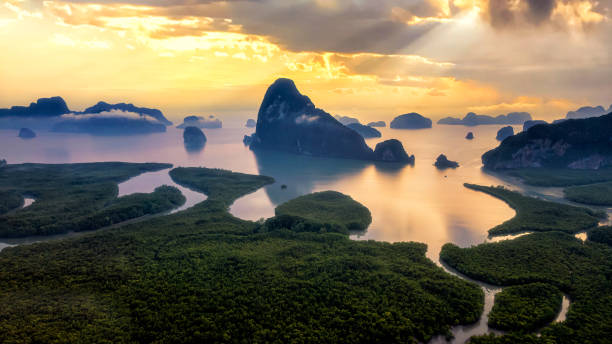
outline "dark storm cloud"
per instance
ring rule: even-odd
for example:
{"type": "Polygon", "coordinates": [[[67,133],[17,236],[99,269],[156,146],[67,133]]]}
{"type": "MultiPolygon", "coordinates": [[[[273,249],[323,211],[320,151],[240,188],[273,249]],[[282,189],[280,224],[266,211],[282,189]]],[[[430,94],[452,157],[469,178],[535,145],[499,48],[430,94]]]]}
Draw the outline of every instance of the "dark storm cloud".
{"type": "Polygon", "coordinates": [[[390,9],[388,14],[368,12],[360,8],[348,8],[343,11],[326,11],[310,4],[299,6],[284,6],[280,8],[263,10],[256,5],[242,6],[235,12],[244,31],[270,37],[272,41],[290,50],[297,51],[375,52],[384,53],[395,53],[408,46],[438,24],[436,23],[427,23],[420,25],[410,26],[390,18],[390,9]]]}
{"type": "MultiPolygon", "coordinates": [[[[206,21],[198,26],[171,26],[154,34],[154,38],[185,35],[197,36],[207,30],[236,31],[264,36],[285,49],[293,51],[324,51],[348,53],[361,52],[372,52],[385,54],[402,53],[412,53],[414,43],[424,38],[428,32],[440,25],[442,21],[467,8],[458,8],[452,2],[447,9],[437,1],[421,0],[232,0],[225,1],[209,0],[68,0],[67,3],[80,3],[149,5],[154,9],[143,15],[157,15],[177,19],[198,17],[214,18],[212,22],[206,21]]],[[[583,4],[585,0],[488,0],[481,4],[483,17],[494,27],[511,29],[515,27],[540,26],[550,22],[557,5],[583,4]]],[[[611,0],[593,1],[591,10],[608,17],[611,0]]],[[[558,17],[553,25],[563,26],[558,17]]],[[[74,19],[67,16],[63,19],[67,23],[74,19]]],[[[118,9],[119,13],[131,9],[118,9]]]]}
{"type": "Polygon", "coordinates": [[[534,23],[539,23],[549,19],[551,15],[555,5],[555,0],[527,0],[528,16],[534,23]]]}
{"type": "Polygon", "coordinates": [[[510,0],[488,0],[488,10],[485,17],[489,20],[492,26],[497,28],[528,24],[541,25],[551,21],[555,8],[560,5],[571,5],[576,6],[573,10],[578,14],[580,6],[587,3],[592,6],[591,11],[600,14],[604,16],[608,16],[612,5],[612,0],[589,1],[581,0],[519,0],[518,2],[510,0]]]}
{"type": "MultiPolygon", "coordinates": [[[[328,51],[349,53],[360,52],[394,53],[404,50],[440,23],[427,21],[412,25],[406,24],[410,19],[440,16],[440,10],[429,1],[419,0],[384,0],[370,1],[348,0],[295,1],[265,0],[220,1],[208,0],[70,0],[65,2],[79,4],[91,3],[113,5],[127,4],[134,5],[147,5],[155,8],[141,15],[160,15],[175,19],[190,17],[213,18],[216,25],[225,19],[231,19],[232,28],[239,27],[241,32],[263,36],[284,48],[293,51],[328,51]],[[402,12],[402,17],[394,16],[397,11],[402,12]]],[[[167,36],[194,35],[202,31],[200,27],[189,28],[181,27],[171,27],[157,34],[154,38],[163,38],[167,36]]],[[[64,23],[75,23],[81,19],[67,13],[60,7],[55,13],[62,16],[64,23]]],[[[113,7],[114,16],[131,10],[113,7]]],[[[90,18],[88,24],[99,21],[95,18],[90,18]]],[[[102,9],[97,14],[102,15],[102,9]]]]}

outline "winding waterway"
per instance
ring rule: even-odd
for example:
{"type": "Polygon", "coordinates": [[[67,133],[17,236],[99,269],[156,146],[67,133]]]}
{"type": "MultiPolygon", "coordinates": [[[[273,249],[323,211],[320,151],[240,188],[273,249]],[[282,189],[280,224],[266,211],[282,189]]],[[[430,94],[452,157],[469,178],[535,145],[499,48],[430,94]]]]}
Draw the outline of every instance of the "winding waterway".
{"type": "MultiPolygon", "coordinates": [[[[382,127],[383,138],[366,140],[371,147],[380,141],[392,138],[398,138],[410,154],[416,154],[415,166],[400,166],[389,164],[375,164],[361,161],[318,158],[274,152],[253,152],[242,145],[242,137],[253,129],[239,128],[228,128],[204,131],[208,139],[206,146],[200,151],[187,151],[182,144],[182,131],[170,127],[168,132],[137,136],[101,137],[78,134],[64,134],[41,132],[35,140],[19,140],[13,130],[0,130],[0,147],[11,147],[11,151],[0,151],[0,158],[5,158],[10,163],[35,162],[40,163],[66,163],[104,161],[155,162],[171,163],[175,166],[201,166],[227,169],[238,172],[273,176],[276,182],[241,198],[232,204],[229,210],[235,216],[243,219],[256,220],[273,216],[277,205],[293,198],[316,191],[335,190],[349,195],[370,209],[374,220],[366,232],[350,235],[353,240],[375,240],[392,242],[409,241],[422,242],[428,244],[427,257],[449,272],[467,280],[472,280],[441,264],[438,255],[443,244],[450,242],[462,247],[467,247],[485,242],[511,240],[522,234],[488,239],[488,229],[513,217],[516,213],[502,201],[485,194],[462,187],[465,182],[486,185],[504,185],[532,196],[565,203],[560,189],[536,188],[524,185],[515,180],[485,173],[481,169],[480,155],[498,144],[495,135],[500,126],[486,126],[472,127],[434,125],[433,129],[419,130],[396,130],[382,127]],[[459,169],[439,171],[432,164],[441,152],[460,163],[459,169]],[[465,134],[472,130],[475,140],[465,140],[465,134]]],[[[176,184],[166,170],[141,174],[119,185],[119,197],[138,192],[151,192],[160,185],[170,185],[178,188],[187,199],[186,203],[171,213],[184,210],[206,199],[205,195],[176,184]]],[[[452,327],[453,343],[461,343],[471,336],[495,331],[487,327],[488,314],[493,305],[494,296],[502,288],[473,280],[485,291],[484,313],[476,324],[452,327]]],[[[56,240],[82,233],[69,233],[48,237],[34,237],[18,239],[0,239],[0,248],[46,240],[56,240]]],[[[565,296],[557,321],[563,321],[570,303],[565,296]]],[[[447,342],[443,337],[436,337],[431,343],[447,342]]]]}
{"type": "MultiPolygon", "coordinates": [[[[115,224],[109,227],[116,227],[128,223],[132,223],[143,219],[147,219],[152,217],[170,214],[187,209],[207,199],[205,194],[195,191],[174,182],[168,173],[172,169],[166,169],[158,171],[152,172],[147,172],[131,178],[123,183],[118,184],[118,197],[120,197],[136,193],[151,193],[159,186],[166,185],[178,188],[187,200],[184,204],[168,212],[157,214],[144,216],[143,218],[128,220],[123,223],[115,224]]],[[[42,241],[46,241],[55,240],[87,234],[92,232],[70,232],[60,234],[45,236],[32,236],[21,238],[0,238],[0,252],[5,248],[19,245],[30,244],[42,241]]],[[[33,198],[24,197],[24,208],[32,204],[36,200],[33,198]]]]}

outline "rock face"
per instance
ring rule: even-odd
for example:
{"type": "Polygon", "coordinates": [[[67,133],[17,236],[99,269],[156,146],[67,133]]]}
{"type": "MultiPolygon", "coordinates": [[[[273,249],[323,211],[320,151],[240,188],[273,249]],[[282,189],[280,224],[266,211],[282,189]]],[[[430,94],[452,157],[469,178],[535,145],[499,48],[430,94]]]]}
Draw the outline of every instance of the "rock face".
{"type": "Polygon", "coordinates": [[[53,97],[49,98],[40,98],[35,103],[31,103],[28,107],[24,106],[14,106],[9,109],[0,109],[0,117],[9,117],[13,116],[28,117],[54,117],[69,113],[70,112],[64,100],[60,97],[53,97]]]}
{"type": "Polygon", "coordinates": [[[360,134],[363,138],[375,138],[383,136],[380,133],[377,129],[357,123],[352,123],[345,126],[355,131],[360,134]]]}
{"type": "Polygon", "coordinates": [[[600,116],[610,112],[612,112],[612,105],[610,105],[610,108],[606,111],[603,106],[595,106],[597,107],[585,106],[580,108],[575,111],[569,111],[566,115],[565,119],[580,119],[600,116]]]}
{"type": "Polygon", "coordinates": [[[166,119],[162,112],[157,109],[148,108],[144,107],[138,107],[132,104],[123,103],[111,104],[101,101],[95,105],[86,109],[82,112],[74,114],[93,114],[98,113],[115,111],[117,110],[127,112],[136,113],[142,116],[148,116],[153,118],[165,125],[172,125],[172,122],[166,119]]]}
{"type": "Polygon", "coordinates": [[[474,138],[474,136],[472,132],[468,132],[465,138],[469,140],[475,139],[474,138]]]}
{"type": "Polygon", "coordinates": [[[353,118],[348,116],[341,116],[338,115],[334,116],[334,118],[341,123],[346,126],[350,124],[360,124],[360,122],[357,118],[353,118]]]}
{"type": "Polygon", "coordinates": [[[410,113],[398,116],[390,123],[390,128],[397,129],[415,129],[432,128],[432,122],[430,119],[423,116],[417,113],[410,113]]]}
{"type": "Polygon", "coordinates": [[[193,116],[188,116],[184,118],[184,122],[176,127],[180,129],[184,129],[187,127],[191,126],[199,128],[214,129],[218,129],[222,128],[222,121],[213,115],[207,117],[199,116],[195,116],[191,115],[193,116]]]}
{"type": "Polygon", "coordinates": [[[256,121],[253,119],[248,119],[245,125],[248,128],[252,128],[256,127],[256,121]]]}
{"type": "Polygon", "coordinates": [[[543,124],[547,124],[547,122],[542,120],[531,120],[523,123],[523,131],[527,131],[528,130],[532,127],[536,125],[543,124]]]}
{"type": "Polygon", "coordinates": [[[484,154],[482,160],[485,168],[494,169],[535,168],[544,167],[551,168],[596,169],[612,166],[612,113],[602,116],[583,119],[568,120],[555,124],[538,125],[505,140],[496,148],[484,154]]]}
{"type": "Polygon", "coordinates": [[[315,107],[308,97],[300,94],[292,80],[282,78],[275,81],[268,89],[259,110],[256,131],[250,138],[249,144],[252,149],[271,149],[284,151],[292,153],[308,155],[368,160],[372,158],[373,152],[366,144],[363,138],[355,131],[343,125],[326,112],[315,107]]]}
{"type": "Polygon", "coordinates": [[[389,162],[398,162],[408,164],[414,164],[415,160],[414,155],[408,155],[405,150],[401,142],[395,139],[390,139],[377,144],[374,151],[374,158],[376,161],[389,162]]]}
{"type": "Polygon", "coordinates": [[[502,127],[502,128],[498,130],[496,138],[498,141],[502,141],[509,137],[514,135],[514,129],[510,126],[505,126],[507,127],[502,127]]]}
{"type": "Polygon", "coordinates": [[[368,126],[373,127],[386,127],[386,123],[383,121],[374,121],[376,122],[371,122],[367,124],[368,126]]]}
{"type": "Polygon", "coordinates": [[[199,128],[190,126],[184,129],[183,136],[184,144],[187,150],[190,151],[195,150],[199,150],[203,148],[207,140],[207,139],[203,132],[199,128]]]}
{"type": "Polygon", "coordinates": [[[22,138],[23,139],[31,139],[36,137],[36,133],[32,130],[28,128],[21,128],[19,132],[18,137],[22,138]]]}
{"type": "Polygon", "coordinates": [[[457,162],[449,160],[447,158],[444,154],[440,154],[437,158],[435,163],[434,164],[436,168],[441,169],[456,168],[460,166],[457,162]]]}
{"type": "Polygon", "coordinates": [[[514,125],[523,124],[524,122],[532,119],[531,115],[526,112],[512,112],[505,115],[501,115],[494,117],[486,115],[480,115],[470,112],[462,119],[454,117],[448,117],[441,119],[436,123],[440,124],[473,126],[484,125],[514,125]]]}
{"type": "Polygon", "coordinates": [[[404,162],[406,153],[398,140],[401,152],[397,151],[397,145],[388,141],[382,142],[392,148],[391,153],[377,155],[365,142],[364,138],[355,131],[343,125],[328,113],[315,107],[308,97],[300,94],[292,80],[282,78],[275,81],[268,89],[259,110],[256,131],[253,135],[244,137],[243,142],[254,150],[277,150],[297,154],[338,158],[343,158],[374,161],[404,162]],[[385,159],[378,158],[383,155],[385,159]]]}

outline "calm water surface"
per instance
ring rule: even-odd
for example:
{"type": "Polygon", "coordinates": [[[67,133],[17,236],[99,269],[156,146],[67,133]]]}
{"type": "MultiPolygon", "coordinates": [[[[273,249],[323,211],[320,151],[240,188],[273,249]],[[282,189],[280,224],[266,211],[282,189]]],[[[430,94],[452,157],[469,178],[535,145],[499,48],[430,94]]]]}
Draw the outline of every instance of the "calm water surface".
{"type": "MultiPolygon", "coordinates": [[[[385,139],[398,138],[408,152],[416,156],[416,166],[401,166],[348,160],[307,157],[270,151],[254,153],[242,145],[242,137],[254,129],[243,128],[204,130],[209,140],[203,150],[189,153],[183,146],[181,129],[169,128],[168,132],[134,136],[104,137],[87,135],[40,132],[35,140],[20,140],[15,130],[0,130],[1,156],[11,163],[31,162],[52,163],[65,163],[102,161],[165,162],[180,166],[195,166],[216,167],[241,172],[273,176],[277,182],[237,201],[231,208],[232,215],[251,220],[273,216],[275,206],[285,201],[314,191],[335,190],[348,194],[369,208],[373,217],[373,223],[365,233],[356,234],[351,237],[358,240],[414,241],[428,243],[428,257],[437,262],[440,248],[444,243],[452,242],[464,247],[485,241],[487,229],[512,217],[515,212],[502,202],[489,196],[465,188],[461,185],[466,182],[489,185],[507,183],[481,171],[480,155],[498,144],[494,137],[500,126],[482,126],[470,128],[459,126],[435,126],[424,130],[396,130],[382,127],[383,138],[366,140],[371,147],[385,139]],[[462,165],[456,170],[438,171],[432,164],[441,152],[462,165]],[[474,132],[475,139],[470,141],[464,138],[468,131],[474,132]],[[286,189],[280,189],[282,184],[288,185],[286,189]]],[[[165,171],[141,175],[121,187],[122,194],[136,192],[150,192],[157,186],[164,184],[174,185],[165,171]]],[[[197,193],[182,187],[183,193],[189,193],[186,207],[203,200],[197,193]]]]}
{"type": "MultiPolygon", "coordinates": [[[[354,240],[405,241],[423,242],[428,245],[427,256],[438,264],[441,245],[450,242],[466,247],[487,241],[488,229],[514,216],[514,211],[501,201],[487,195],[462,187],[465,182],[487,185],[503,185],[536,193],[522,185],[484,173],[481,169],[481,154],[498,145],[495,135],[500,126],[482,126],[470,128],[459,126],[435,126],[424,130],[396,130],[382,127],[383,138],[366,140],[371,147],[383,140],[395,138],[401,141],[408,153],[416,156],[415,166],[405,166],[349,160],[308,157],[269,151],[254,153],[242,144],[243,135],[252,133],[253,129],[241,128],[228,128],[204,131],[208,139],[206,146],[200,151],[188,151],[183,147],[181,130],[169,128],[168,132],[137,136],[108,137],[40,132],[35,140],[20,140],[15,130],[0,130],[0,158],[5,158],[10,163],[34,162],[43,163],[63,163],[109,161],[144,162],[165,162],[180,166],[203,166],[274,177],[276,182],[236,201],[230,208],[231,213],[240,218],[254,220],[273,216],[277,204],[314,191],[335,190],[349,195],[370,209],[374,220],[368,230],[351,236],[354,240]],[[436,157],[442,153],[461,164],[459,169],[440,171],[433,166],[436,157]],[[465,134],[472,130],[475,140],[465,140],[465,134]]],[[[176,211],[184,209],[204,200],[206,196],[174,183],[168,175],[168,170],[141,174],[119,186],[119,196],[139,192],[152,192],[156,186],[165,184],[178,187],[187,198],[187,203],[176,211]]],[[[463,342],[472,335],[490,332],[486,324],[487,315],[493,304],[493,297],[501,288],[479,283],[485,292],[485,313],[477,324],[453,327],[456,342],[463,342]]],[[[40,240],[40,237],[0,242],[0,249],[17,244],[40,240]]],[[[432,342],[446,342],[439,337],[432,342]]],[[[444,266],[450,273],[458,274],[444,266]]],[[[508,237],[494,240],[512,239],[508,237]]]]}

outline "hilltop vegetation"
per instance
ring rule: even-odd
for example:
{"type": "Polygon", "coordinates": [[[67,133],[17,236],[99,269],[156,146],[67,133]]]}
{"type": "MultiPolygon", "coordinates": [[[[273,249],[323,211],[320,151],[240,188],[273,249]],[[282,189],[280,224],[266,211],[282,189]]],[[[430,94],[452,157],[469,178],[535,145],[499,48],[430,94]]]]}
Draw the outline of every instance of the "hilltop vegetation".
{"type": "Polygon", "coordinates": [[[176,182],[207,193],[207,200],[182,212],[66,240],[6,248],[0,254],[0,314],[3,324],[0,328],[0,342],[84,342],[235,343],[248,342],[405,343],[427,342],[434,334],[449,334],[450,325],[475,322],[482,311],[483,293],[479,287],[447,273],[425,257],[426,245],[416,243],[388,243],[350,240],[346,234],[316,230],[318,225],[326,225],[325,218],[318,224],[302,222],[298,227],[279,221],[262,224],[237,219],[226,211],[234,200],[271,182],[271,178],[203,168],[176,168],[170,174],[176,182]],[[297,231],[297,227],[314,229],[310,231],[297,231]]]}
{"type": "Polygon", "coordinates": [[[612,181],[612,169],[610,168],[595,170],[561,169],[539,168],[528,168],[504,171],[504,173],[521,179],[527,184],[535,186],[552,187],[560,187],[567,186],[582,185],[612,181]]]}
{"type": "Polygon", "coordinates": [[[612,182],[605,182],[607,183],[602,183],[580,186],[576,186],[565,188],[564,191],[565,198],[575,202],[593,205],[608,206],[612,205],[612,182]]]}
{"type": "Polygon", "coordinates": [[[486,193],[502,200],[516,211],[516,216],[509,220],[489,230],[489,235],[501,235],[514,234],[524,232],[560,231],[568,233],[576,233],[597,226],[600,220],[606,216],[604,213],[594,211],[589,209],[545,201],[529,197],[524,196],[517,192],[506,189],[500,186],[496,187],[489,187],[471,184],[464,184],[465,187],[486,193]]]}
{"type": "Polygon", "coordinates": [[[21,206],[24,204],[24,198],[17,192],[13,190],[0,190],[0,215],[4,214],[21,206]]]}
{"type": "Polygon", "coordinates": [[[529,185],[547,187],[566,187],[564,190],[564,197],[568,200],[583,204],[605,206],[612,205],[612,169],[607,168],[595,170],[559,169],[537,168],[531,168],[529,169],[508,170],[503,173],[510,176],[519,178],[529,185]]]}
{"type": "Polygon", "coordinates": [[[489,315],[489,326],[502,330],[513,331],[533,331],[551,322],[556,316],[560,310],[562,301],[562,295],[558,289],[551,285],[543,283],[532,283],[528,284],[507,287],[495,296],[495,303],[489,315]]]}
{"type": "MultiPolygon", "coordinates": [[[[166,202],[156,197],[167,197],[169,193],[155,193],[146,200],[150,204],[136,205],[145,200],[140,197],[124,197],[117,199],[118,183],[142,173],[172,167],[167,164],[147,164],[117,163],[104,163],[70,164],[63,165],[41,164],[30,164],[8,165],[0,170],[0,190],[11,195],[6,206],[14,205],[17,195],[21,198],[26,194],[36,198],[36,202],[29,207],[0,215],[0,237],[18,237],[34,235],[46,235],[62,233],[72,230],[81,230],[77,223],[88,218],[110,206],[116,212],[122,206],[123,218],[130,213],[129,209],[135,207],[149,207],[167,210],[172,208],[155,206],[150,202],[166,202]]],[[[167,200],[173,204],[179,200],[167,200]]],[[[95,229],[92,227],[86,226],[81,228],[95,229]]],[[[139,214],[145,211],[139,211],[134,214],[139,214]]]]}
{"type": "Polygon", "coordinates": [[[595,229],[588,232],[588,240],[612,246],[612,227],[606,226],[602,227],[599,227],[595,229]]]}
{"type": "Polygon", "coordinates": [[[147,215],[151,215],[168,211],[178,207],[185,203],[186,199],[178,189],[171,186],[163,185],[156,188],[153,193],[148,194],[144,193],[139,193],[123,196],[112,202],[110,206],[106,207],[101,210],[77,220],[76,219],[74,226],[66,226],[74,231],[80,231],[93,230],[141,217],[147,215]]]}
{"type": "Polygon", "coordinates": [[[470,277],[498,285],[521,285],[538,282],[549,284],[568,294],[571,302],[566,321],[549,325],[541,331],[541,337],[513,332],[507,336],[485,336],[473,339],[473,343],[604,343],[612,336],[612,281],[609,277],[612,270],[612,247],[588,241],[584,243],[570,235],[560,232],[547,232],[527,235],[518,238],[497,243],[488,243],[469,248],[460,248],[452,244],[443,245],[440,258],[447,264],[470,277]]]}
{"type": "Polygon", "coordinates": [[[351,198],[351,197],[335,191],[324,191],[310,194],[296,198],[278,206],[275,210],[275,215],[291,215],[300,217],[313,222],[336,224],[348,230],[365,230],[370,224],[372,220],[371,215],[368,209],[351,198]]]}

